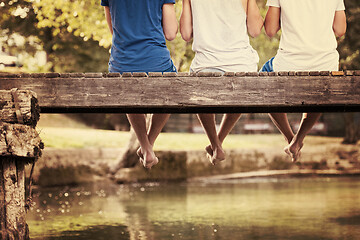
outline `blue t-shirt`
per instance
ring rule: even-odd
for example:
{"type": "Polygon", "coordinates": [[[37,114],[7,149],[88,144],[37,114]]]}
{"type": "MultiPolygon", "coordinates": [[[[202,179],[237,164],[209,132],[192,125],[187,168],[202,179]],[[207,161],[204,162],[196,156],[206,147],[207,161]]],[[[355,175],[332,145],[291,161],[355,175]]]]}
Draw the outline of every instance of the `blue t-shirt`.
{"type": "Polygon", "coordinates": [[[174,71],[175,68],[171,59],[169,51],[166,46],[166,42],[162,26],[162,6],[166,3],[175,3],[175,0],[101,0],[101,6],[109,6],[112,21],[113,31],[111,54],[109,62],[109,72],[165,72],[170,70],[174,71]]]}

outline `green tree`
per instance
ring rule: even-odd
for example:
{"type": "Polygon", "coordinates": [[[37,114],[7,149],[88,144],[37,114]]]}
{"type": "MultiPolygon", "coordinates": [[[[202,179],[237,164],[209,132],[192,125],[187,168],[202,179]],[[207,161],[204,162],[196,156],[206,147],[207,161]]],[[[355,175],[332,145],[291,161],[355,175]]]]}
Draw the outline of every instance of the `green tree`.
{"type": "Polygon", "coordinates": [[[0,6],[1,13],[0,20],[1,28],[7,39],[3,39],[3,45],[6,50],[15,55],[15,49],[11,49],[11,36],[17,32],[27,40],[22,49],[17,48],[17,51],[25,51],[30,53],[34,53],[39,50],[43,50],[47,53],[48,67],[42,71],[71,72],[85,72],[106,71],[107,67],[107,61],[109,56],[108,49],[110,45],[110,39],[108,31],[105,27],[106,22],[98,19],[104,19],[103,13],[99,7],[98,1],[79,1],[50,1],[44,0],[40,1],[20,0],[14,1],[2,2],[0,6]]]}
{"type": "Polygon", "coordinates": [[[360,23],[359,25],[360,19],[360,0],[345,0],[346,11],[347,19],[347,30],[345,35],[339,42],[338,50],[340,54],[340,64],[342,69],[360,69],[360,23]]]}
{"type": "MultiPolygon", "coordinates": [[[[340,54],[340,64],[342,69],[360,69],[360,24],[359,26],[360,18],[360,0],[345,0],[347,20],[348,25],[346,34],[343,38],[339,40],[339,45],[338,50],[340,54]]],[[[356,144],[360,138],[360,124],[359,120],[354,117],[354,113],[344,113],[345,125],[345,134],[343,142],[345,144],[356,144]]]]}

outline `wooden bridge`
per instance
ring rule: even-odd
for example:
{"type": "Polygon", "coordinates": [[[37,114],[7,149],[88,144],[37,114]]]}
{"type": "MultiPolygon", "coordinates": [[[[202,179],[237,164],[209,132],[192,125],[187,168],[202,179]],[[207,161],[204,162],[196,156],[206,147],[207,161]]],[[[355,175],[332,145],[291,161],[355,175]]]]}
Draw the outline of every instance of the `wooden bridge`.
{"type": "Polygon", "coordinates": [[[360,111],[360,71],[346,71],[344,72],[308,72],[248,73],[240,72],[236,73],[228,72],[223,76],[219,73],[201,73],[197,74],[177,73],[125,73],[121,75],[117,73],[68,73],[0,74],[0,90],[9,90],[13,88],[36,91],[42,113],[91,113],[95,112],[118,113],[187,113],[210,112],[216,113],[235,112],[301,112],[312,111],[321,112],[360,111]]]}
{"type": "Polygon", "coordinates": [[[201,73],[197,74],[177,73],[125,73],[121,75],[117,73],[104,74],[100,73],[72,73],[18,74],[0,73],[0,239],[28,239],[28,231],[25,219],[25,175],[24,166],[28,163],[35,163],[36,159],[40,156],[43,145],[34,127],[39,119],[39,109],[43,113],[91,113],[96,112],[115,113],[195,113],[208,112],[219,113],[242,112],[319,112],[360,111],[360,71],[348,71],[344,72],[289,72],[267,73],[226,73],[222,75],[218,73],[201,73]]]}

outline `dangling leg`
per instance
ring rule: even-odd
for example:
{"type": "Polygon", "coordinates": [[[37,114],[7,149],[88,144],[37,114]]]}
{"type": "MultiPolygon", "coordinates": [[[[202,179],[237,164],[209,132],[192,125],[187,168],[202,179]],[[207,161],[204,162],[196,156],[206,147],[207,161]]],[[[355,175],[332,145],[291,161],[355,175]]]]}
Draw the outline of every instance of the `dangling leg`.
{"type": "Polygon", "coordinates": [[[300,151],[303,145],[303,141],[306,136],[310,131],[315,124],[317,122],[321,115],[321,113],[304,113],[298,130],[294,137],[293,138],[290,144],[284,149],[287,154],[291,157],[294,162],[298,159],[300,151]]]}
{"type": "MultiPolygon", "coordinates": [[[[152,148],[158,136],[165,125],[170,116],[170,114],[152,114],[148,132],[147,134],[148,140],[152,148]]],[[[140,147],[137,151],[137,155],[141,158],[143,158],[142,148],[140,147]]]]}
{"type": "MultiPolygon", "coordinates": [[[[227,135],[229,134],[241,116],[242,115],[237,113],[235,114],[224,114],[223,118],[222,119],[219,131],[217,135],[221,144],[222,144],[227,135]]],[[[206,150],[208,154],[213,155],[213,151],[211,147],[211,145],[210,145],[206,147],[206,150]]]]}
{"type": "Polygon", "coordinates": [[[236,113],[232,114],[224,114],[220,127],[218,134],[219,139],[222,144],[223,142],[226,137],[231,131],[239,119],[240,119],[241,115],[240,113],[236,113]]]}
{"type": "Polygon", "coordinates": [[[137,137],[140,144],[142,155],[143,155],[142,162],[145,168],[150,168],[154,165],[158,163],[158,160],[153,151],[153,148],[149,141],[148,136],[146,130],[146,118],[144,114],[127,114],[128,119],[135,132],[137,137]]]}
{"type": "Polygon", "coordinates": [[[163,128],[168,120],[170,116],[170,114],[153,114],[151,120],[148,133],[148,138],[151,145],[155,145],[154,144],[158,136],[161,132],[163,128]]]}
{"type": "Polygon", "coordinates": [[[269,113],[269,115],[271,119],[275,125],[285,138],[288,144],[289,143],[291,142],[294,136],[294,134],[290,126],[286,113],[269,113]]]}
{"type": "Polygon", "coordinates": [[[211,144],[212,154],[207,155],[211,158],[209,158],[210,162],[214,165],[219,162],[225,160],[225,153],[220,142],[216,132],[215,121],[215,114],[198,114],[198,117],[209,139],[211,144]]]}

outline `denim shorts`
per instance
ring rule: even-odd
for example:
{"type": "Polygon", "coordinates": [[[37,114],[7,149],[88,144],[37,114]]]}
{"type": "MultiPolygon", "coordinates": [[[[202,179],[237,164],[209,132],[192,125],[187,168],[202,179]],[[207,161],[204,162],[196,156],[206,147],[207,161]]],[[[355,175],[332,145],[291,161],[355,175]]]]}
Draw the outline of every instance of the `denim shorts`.
{"type": "Polygon", "coordinates": [[[274,72],[273,63],[274,57],[272,58],[265,63],[262,67],[259,72],[274,72]]]}
{"type": "MultiPolygon", "coordinates": [[[[171,66],[169,68],[161,72],[177,72],[177,70],[175,66],[171,60],[172,65],[171,63],[171,66]]],[[[118,72],[120,71],[117,71],[111,68],[113,67],[109,66],[109,69],[108,69],[110,73],[118,72]]],[[[121,75],[123,72],[120,72],[121,75]]],[[[146,72],[147,74],[149,73],[147,72],[146,72]]],[[[142,72],[144,72],[143,70],[142,72]]]]}

